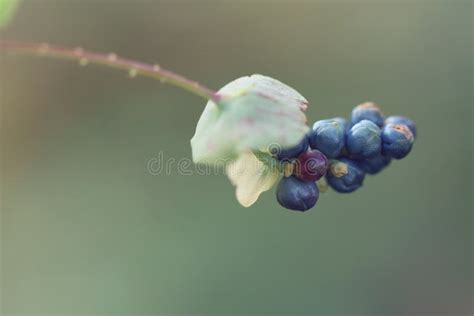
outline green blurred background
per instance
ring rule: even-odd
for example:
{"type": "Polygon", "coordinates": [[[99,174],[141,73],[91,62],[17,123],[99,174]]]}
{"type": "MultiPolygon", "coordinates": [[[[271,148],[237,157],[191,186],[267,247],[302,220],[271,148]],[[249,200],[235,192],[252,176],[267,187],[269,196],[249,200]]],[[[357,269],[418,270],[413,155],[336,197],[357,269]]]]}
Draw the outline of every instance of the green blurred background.
{"type": "Polygon", "coordinates": [[[0,56],[1,108],[1,315],[472,315],[472,209],[473,5],[471,1],[136,1],[23,1],[13,22],[1,34],[2,38],[48,42],[112,52],[150,62],[156,62],[216,89],[240,76],[259,72],[276,78],[298,89],[311,103],[307,113],[310,121],[349,114],[354,105],[369,100],[378,102],[386,114],[403,114],[415,119],[420,133],[412,154],[377,176],[367,178],[362,190],[346,196],[332,192],[322,195],[316,208],[306,213],[294,213],[280,208],[271,190],[249,209],[242,208],[235,199],[233,189],[225,176],[183,176],[176,173],[154,176],[147,172],[147,161],[163,151],[165,158],[191,158],[189,141],[205,102],[199,98],[147,78],[128,79],[126,73],[96,66],[81,68],[75,63],[18,56],[0,56]]]}

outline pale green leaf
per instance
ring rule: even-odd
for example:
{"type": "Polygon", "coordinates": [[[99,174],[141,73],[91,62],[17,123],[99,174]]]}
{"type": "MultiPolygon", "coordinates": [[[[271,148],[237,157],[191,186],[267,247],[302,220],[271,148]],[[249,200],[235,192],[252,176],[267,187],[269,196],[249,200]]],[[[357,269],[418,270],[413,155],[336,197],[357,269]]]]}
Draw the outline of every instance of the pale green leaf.
{"type": "Polygon", "coordinates": [[[239,158],[226,166],[226,172],[231,182],[236,188],[236,197],[240,204],[245,207],[251,206],[258,198],[261,193],[270,189],[280,178],[280,172],[275,168],[263,163],[251,152],[245,152],[240,155],[239,158]]]}
{"type": "Polygon", "coordinates": [[[306,124],[306,117],[303,112],[306,108],[307,102],[305,98],[295,90],[277,80],[261,75],[253,75],[240,78],[223,87],[219,92],[225,98],[217,105],[212,100],[208,102],[197,125],[195,134],[191,140],[193,158],[194,162],[199,163],[215,164],[217,160],[228,159],[236,159],[243,152],[259,150],[264,151],[270,146],[278,145],[284,148],[294,146],[299,142],[309,129],[306,124]]]}

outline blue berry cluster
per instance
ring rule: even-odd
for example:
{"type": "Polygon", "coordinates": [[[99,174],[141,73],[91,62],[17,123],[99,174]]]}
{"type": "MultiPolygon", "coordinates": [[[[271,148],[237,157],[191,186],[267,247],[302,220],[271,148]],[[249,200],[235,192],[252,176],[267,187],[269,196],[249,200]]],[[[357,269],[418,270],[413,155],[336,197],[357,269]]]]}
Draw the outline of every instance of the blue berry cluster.
{"type": "Polygon", "coordinates": [[[305,136],[301,142],[293,148],[285,149],[275,153],[275,157],[282,161],[287,161],[293,166],[290,173],[284,175],[277,188],[277,200],[284,207],[292,210],[305,211],[313,207],[319,198],[319,190],[316,181],[325,176],[327,182],[331,188],[340,193],[350,193],[361,187],[366,174],[377,174],[389,165],[392,159],[401,159],[407,156],[412,148],[416,134],[416,127],[414,121],[402,116],[392,116],[385,118],[378,106],[370,101],[356,106],[352,111],[350,121],[343,118],[337,118],[322,120],[315,122],[309,134],[305,136]]]}

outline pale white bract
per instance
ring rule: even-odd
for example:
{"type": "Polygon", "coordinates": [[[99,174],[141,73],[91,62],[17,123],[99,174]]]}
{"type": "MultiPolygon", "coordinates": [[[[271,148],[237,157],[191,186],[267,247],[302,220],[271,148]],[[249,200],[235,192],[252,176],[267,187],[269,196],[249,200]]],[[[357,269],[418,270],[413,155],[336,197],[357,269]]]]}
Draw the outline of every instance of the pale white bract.
{"type": "Polygon", "coordinates": [[[252,152],[259,151],[265,152],[269,145],[277,145],[284,149],[295,145],[300,142],[309,129],[306,123],[306,117],[304,113],[308,103],[302,95],[292,88],[275,79],[261,75],[254,75],[239,78],[231,82],[217,92],[223,100],[217,104],[213,101],[209,100],[198,122],[195,134],[191,140],[192,154],[194,163],[215,164],[232,161],[231,165],[226,167],[234,170],[228,174],[231,181],[236,187],[237,200],[244,206],[249,206],[256,201],[260,193],[271,188],[278,179],[279,174],[257,159],[252,152]]]}
{"type": "Polygon", "coordinates": [[[255,203],[262,192],[269,190],[280,178],[280,174],[276,168],[271,168],[260,161],[256,157],[252,152],[249,152],[240,154],[239,158],[226,166],[226,174],[233,185],[236,186],[236,197],[240,204],[245,207],[248,207],[255,203]]]}

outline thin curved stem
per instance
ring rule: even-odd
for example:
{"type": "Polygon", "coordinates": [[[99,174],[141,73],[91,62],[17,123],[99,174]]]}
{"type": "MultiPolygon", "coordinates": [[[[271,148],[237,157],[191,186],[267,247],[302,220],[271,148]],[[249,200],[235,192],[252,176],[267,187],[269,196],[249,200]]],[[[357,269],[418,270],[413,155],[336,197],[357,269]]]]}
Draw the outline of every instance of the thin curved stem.
{"type": "Polygon", "coordinates": [[[9,41],[0,41],[0,52],[34,55],[65,59],[78,61],[80,65],[84,66],[90,63],[103,65],[114,68],[127,70],[131,77],[141,75],[157,79],[188,91],[201,97],[207,100],[212,100],[217,103],[221,100],[217,92],[202,85],[197,82],[175,73],[169,70],[164,69],[158,65],[148,64],[120,57],[113,53],[100,53],[86,50],[80,47],[74,48],[70,48],[42,43],[33,43],[9,41]]]}

